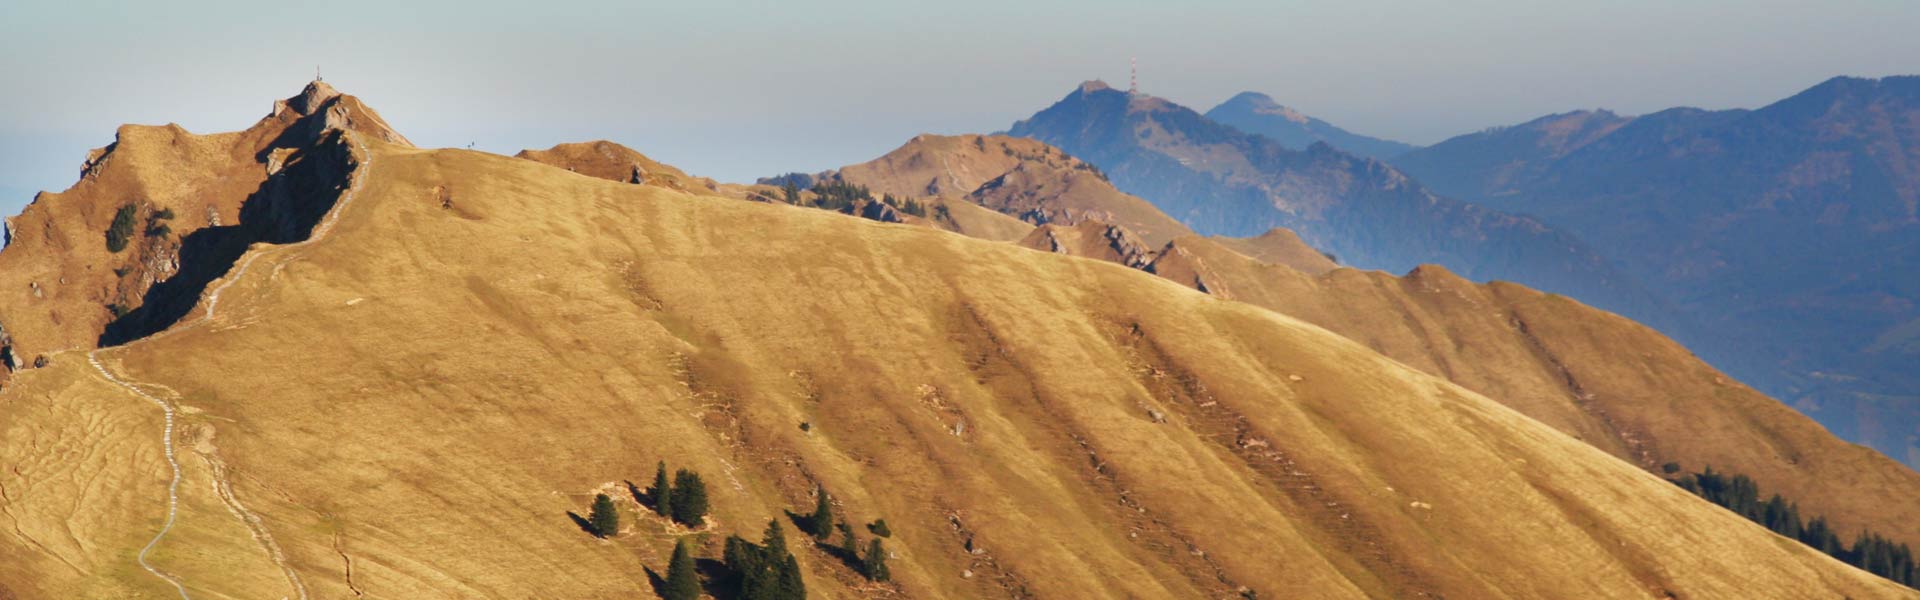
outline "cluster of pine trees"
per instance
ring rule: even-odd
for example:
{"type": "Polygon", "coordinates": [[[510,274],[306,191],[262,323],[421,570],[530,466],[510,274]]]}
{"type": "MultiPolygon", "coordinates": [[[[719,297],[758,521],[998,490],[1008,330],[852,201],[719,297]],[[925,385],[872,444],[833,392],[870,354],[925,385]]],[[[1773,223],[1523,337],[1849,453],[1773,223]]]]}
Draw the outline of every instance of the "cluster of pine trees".
{"type": "Polygon", "coordinates": [[[883,518],[868,525],[868,530],[879,536],[872,539],[863,552],[853,529],[846,521],[834,517],[830,494],[821,486],[817,491],[817,502],[814,512],[799,519],[808,534],[813,535],[821,546],[831,549],[843,560],[847,562],[869,580],[877,582],[890,581],[890,573],[886,564],[887,554],[881,538],[891,536],[883,518]],[[837,545],[828,543],[836,531],[842,537],[837,545]]]}
{"type": "MultiPolygon", "coordinates": [[[[701,527],[710,508],[705,483],[697,473],[686,469],[680,469],[670,483],[667,477],[665,462],[660,462],[652,485],[642,495],[636,491],[635,500],[650,507],[659,515],[689,527],[701,527]]],[[[597,537],[604,538],[616,536],[619,530],[619,516],[617,508],[609,494],[597,494],[586,518],[580,519],[582,527],[597,537]]]]}
{"type": "Polygon", "coordinates": [[[814,205],[823,209],[835,211],[848,211],[854,208],[861,202],[865,201],[869,202],[875,200],[866,186],[857,186],[850,183],[834,181],[830,182],[823,181],[815,184],[811,190],[815,194],[814,205]]]}
{"type": "Polygon", "coordinates": [[[658,466],[652,485],[645,491],[647,501],[657,514],[688,527],[701,527],[710,508],[705,484],[697,472],[685,469],[677,470],[670,484],[667,475],[667,468],[663,460],[658,466]]]}
{"type": "MultiPolygon", "coordinates": [[[[724,572],[714,586],[732,593],[722,596],[744,600],[805,600],[806,588],[802,569],[788,548],[780,518],[770,521],[758,545],[734,534],[727,536],[722,557],[724,572]]],[[[877,582],[891,581],[883,539],[892,533],[883,518],[866,525],[865,529],[876,536],[862,548],[851,524],[835,515],[831,497],[823,487],[818,489],[816,509],[805,515],[788,513],[803,530],[813,536],[817,546],[843,560],[867,579],[877,582]],[[838,544],[828,542],[836,532],[840,536],[838,544]]],[[[708,506],[705,486],[697,473],[682,468],[669,483],[665,462],[659,463],[654,482],[644,493],[643,504],[649,504],[657,513],[691,527],[703,523],[708,506]]],[[[677,541],[659,590],[667,600],[694,600],[702,596],[703,584],[691,544],[682,536],[677,541]]],[[[611,496],[598,493],[582,526],[597,537],[612,537],[619,533],[619,514],[611,496]]]]}
{"type": "Polygon", "coordinates": [[[911,198],[901,197],[897,198],[889,194],[883,194],[882,202],[905,214],[923,218],[927,216],[928,211],[925,204],[911,198]]]}
{"type": "Polygon", "coordinates": [[[780,185],[782,202],[796,206],[807,206],[856,215],[867,204],[877,202],[885,204],[904,214],[925,218],[933,211],[945,212],[945,207],[939,205],[929,208],[929,203],[902,196],[897,197],[887,193],[876,199],[868,187],[840,181],[817,181],[807,191],[814,193],[811,199],[802,195],[802,190],[792,177],[787,177],[780,185]]]}
{"type": "MultiPolygon", "coordinates": [[[[1673,481],[1681,487],[1707,500],[1732,511],[1781,535],[1794,539],[1859,568],[1910,587],[1920,587],[1920,568],[1916,566],[1908,544],[1898,544],[1873,532],[1862,531],[1851,546],[1843,545],[1839,536],[1822,516],[1802,521],[1797,505],[1776,494],[1763,501],[1757,484],[1745,475],[1725,475],[1708,467],[1699,473],[1682,475],[1673,481]]],[[[1678,465],[1668,464],[1665,469],[1670,473],[1678,471],[1678,465]]]]}
{"type": "Polygon", "coordinates": [[[738,592],[735,597],[745,600],[780,600],[805,598],[805,584],[799,565],[787,548],[783,530],[777,517],[768,524],[761,544],[754,544],[736,535],[729,536],[725,542],[723,561],[726,567],[726,578],[722,585],[738,592]]]}

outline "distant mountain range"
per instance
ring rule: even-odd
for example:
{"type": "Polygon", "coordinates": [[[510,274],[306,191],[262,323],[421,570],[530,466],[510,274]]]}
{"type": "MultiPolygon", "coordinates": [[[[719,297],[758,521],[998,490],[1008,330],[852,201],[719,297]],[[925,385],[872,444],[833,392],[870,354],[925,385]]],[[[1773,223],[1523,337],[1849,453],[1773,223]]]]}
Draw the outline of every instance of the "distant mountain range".
{"type": "Polygon", "coordinates": [[[1568,112],[1454,138],[1424,149],[1359,135],[1291,109],[1260,93],[1242,93],[1202,115],[1171,102],[1090,82],[1009,131],[1049,142],[1103,169],[1120,189],[1147,199],[1202,234],[1248,236],[1282,226],[1349,265],[1403,272],[1420,263],[1440,263],[1473,280],[1505,279],[1572,296],[1659,328],[1729,372],[1791,403],[1846,438],[1866,443],[1910,464],[1920,464],[1920,305],[1920,78],[1859,79],[1840,77],[1758,110],[1672,109],[1634,118],[1600,110],[1568,112]]]}
{"type": "Polygon", "coordinates": [[[1085,83],[1057,103],[1012,127],[1009,133],[1045,141],[1101,168],[1120,190],[1146,199],[1201,234],[1243,237],[1261,234],[1277,226],[1291,229],[1312,246],[1330,252],[1346,265],[1404,273],[1421,264],[1438,263],[1475,280],[1509,279],[1562,294],[1654,324],[1667,324],[1657,299],[1573,235],[1532,218],[1509,214],[1436,194],[1386,163],[1344,152],[1322,141],[1297,151],[1268,136],[1245,133],[1161,98],[1117,90],[1096,81],[1085,83]]]}
{"type": "Polygon", "coordinates": [[[1410,144],[1356,134],[1278,103],[1267,95],[1255,92],[1244,92],[1204,113],[1207,118],[1243,131],[1267,137],[1289,148],[1303,151],[1316,143],[1324,143],[1357,155],[1384,160],[1407,152],[1417,148],[1410,144]]]}
{"type": "Polygon", "coordinates": [[[1844,436],[1873,445],[1911,464],[1920,464],[1920,196],[1920,77],[1865,79],[1841,77],[1757,110],[1672,109],[1633,118],[1596,110],[1568,113],[1460,137],[1394,158],[1394,164],[1440,192],[1503,211],[1530,214],[1579,238],[1673,303],[1697,326],[1694,334],[1676,332],[1684,341],[1731,372],[1794,404],[1844,436]]]}

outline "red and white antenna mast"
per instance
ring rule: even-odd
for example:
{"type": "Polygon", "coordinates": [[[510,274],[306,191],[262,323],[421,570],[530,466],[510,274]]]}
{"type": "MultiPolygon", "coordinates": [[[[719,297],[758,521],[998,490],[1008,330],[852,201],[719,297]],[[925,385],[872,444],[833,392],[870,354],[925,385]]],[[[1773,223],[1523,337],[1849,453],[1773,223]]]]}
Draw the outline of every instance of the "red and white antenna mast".
{"type": "Polygon", "coordinates": [[[1130,57],[1130,82],[1129,93],[1138,93],[1137,67],[1137,57],[1130,57]]]}

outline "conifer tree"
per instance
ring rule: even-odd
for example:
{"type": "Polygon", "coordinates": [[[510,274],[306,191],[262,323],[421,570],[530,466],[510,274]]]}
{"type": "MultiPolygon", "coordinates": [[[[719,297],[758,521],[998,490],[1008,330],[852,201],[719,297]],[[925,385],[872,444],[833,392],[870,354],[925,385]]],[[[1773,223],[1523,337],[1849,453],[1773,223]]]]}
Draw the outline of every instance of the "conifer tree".
{"type": "Polygon", "coordinates": [[[672,517],[672,490],[667,477],[666,466],[663,460],[658,465],[654,482],[647,492],[654,504],[654,511],[659,515],[665,517],[672,517]]]}
{"type": "Polygon", "coordinates": [[[616,535],[619,527],[617,510],[610,497],[606,494],[598,494],[590,510],[588,521],[591,528],[596,536],[604,538],[616,535]]]}
{"type": "Polygon", "coordinates": [[[681,538],[676,543],[675,549],[670,560],[665,580],[663,597],[667,600],[697,600],[701,592],[699,579],[689,545],[685,538],[681,538]]]}
{"type": "Polygon", "coordinates": [[[768,525],[762,546],[755,546],[737,538],[728,540],[727,561],[729,569],[737,579],[738,598],[745,600],[778,600],[805,599],[805,585],[796,559],[787,551],[783,528],[776,518],[768,525]]]}
{"type": "Polygon", "coordinates": [[[737,535],[731,535],[726,539],[722,558],[729,576],[724,584],[737,590],[743,587],[749,574],[756,573],[764,567],[761,558],[763,551],[737,535]]]}
{"type": "Polygon", "coordinates": [[[809,532],[821,540],[826,540],[830,535],[833,529],[834,518],[832,512],[830,495],[822,487],[817,487],[817,504],[815,510],[808,519],[809,532]]]}
{"type": "Polygon", "coordinates": [[[837,526],[842,536],[840,547],[848,556],[857,556],[859,551],[859,547],[853,530],[849,524],[844,521],[840,521],[837,526]]]}
{"type": "Polygon", "coordinates": [[[135,214],[138,208],[133,204],[126,204],[118,209],[106,235],[106,245],[110,252],[117,253],[125,249],[132,234],[135,223],[135,214]]]}
{"type": "Polygon", "coordinates": [[[804,600],[806,594],[804,581],[801,570],[796,560],[791,554],[786,554],[777,571],[777,576],[775,580],[774,593],[771,597],[777,600],[804,600]]]}
{"type": "Polygon", "coordinates": [[[788,553],[783,531],[779,517],[771,520],[763,535],[762,547],[776,555],[783,555],[788,553]]]}
{"type": "Polygon", "coordinates": [[[682,469],[677,472],[674,481],[672,515],[673,520],[689,527],[696,527],[702,524],[709,507],[706,489],[703,480],[693,471],[682,469]]]}
{"type": "Polygon", "coordinates": [[[868,579],[878,582],[885,582],[890,580],[890,574],[886,565],[886,554],[881,539],[875,538],[870,543],[866,554],[863,559],[862,566],[863,573],[868,579]]]}

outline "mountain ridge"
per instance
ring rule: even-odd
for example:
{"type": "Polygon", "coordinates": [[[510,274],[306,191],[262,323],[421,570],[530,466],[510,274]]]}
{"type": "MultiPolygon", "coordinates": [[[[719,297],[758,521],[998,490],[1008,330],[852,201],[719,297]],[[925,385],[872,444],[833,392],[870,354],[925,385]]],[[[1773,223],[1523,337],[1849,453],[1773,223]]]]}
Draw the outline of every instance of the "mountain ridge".
{"type": "Polygon", "coordinates": [[[1620,272],[1578,238],[1530,217],[1502,212],[1437,195],[1386,163],[1351,155],[1320,142],[1299,152],[1262,137],[1243,133],[1164,99],[1085,86],[1011,128],[1011,135],[1037,138],[1101,167],[1120,190],[1154,202],[1161,210],[1205,235],[1253,236],[1279,226],[1293,231],[1313,247],[1332,253],[1341,264],[1400,272],[1428,263],[1443,264],[1475,280],[1507,279],[1564,294],[1650,322],[1666,324],[1665,307],[1634,280],[1620,272]]]}
{"type": "Polygon", "coordinates": [[[1239,93],[1204,113],[1205,118],[1254,134],[1265,136],[1295,150],[1304,150],[1316,143],[1322,142],[1359,156],[1384,160],[1415,149],[1415,145],[1354,133],[1281,104],[1264,93],[1248,91],[1239,93]]]}
{"type": "Polygon", "coordinates": [[[1399,157],[1394,161],[1439,189],[1499,208],[1522,211],[1578,233],[1698,323],[1697,330],[1674,332],[1728,370],[1811,413],[1845,437],[1861,440],[1911,464],[1920,464],[1920,397],[1910,392],[1920,384],[1907,367],[1917,355],[1897,344],[1879,345],[1920,318],[1913,306],[1920,298],[1906,274],[1920,267],[1920,116],[1920,76],[1873,79],[1836,77],[1758,109],[1705,110],[1680,107],[1625,119],[1567,152],[1546,152],[1522,139],[1537,134],[1535,123],[1460,137],[1399,157]],[[1803,250],[1781,252],[1782,240],[1790,240],[1803,250]]]}

